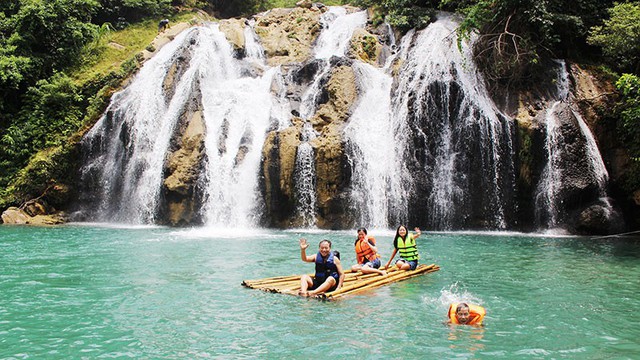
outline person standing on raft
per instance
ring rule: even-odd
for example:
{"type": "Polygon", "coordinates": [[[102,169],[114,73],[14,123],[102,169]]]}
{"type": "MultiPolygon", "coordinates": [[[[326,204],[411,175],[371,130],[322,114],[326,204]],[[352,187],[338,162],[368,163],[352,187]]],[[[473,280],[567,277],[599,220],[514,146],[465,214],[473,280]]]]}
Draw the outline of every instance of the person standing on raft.
{"type": "Polygon", "coordinates": [[[419,256],[415,240],[417,238],[422,234],[420,230],[417,226],[414,233],[410,235],[405,225],[400,225],[397,229],[394,239],[394,249],[384,269],[388,269],[389,265],[398,251],[400,254],[400,259],[395,262],[399,270],[415,270],[418,264],[419,256]]]}
{"type": "Polygon", "coordinates": [[[481,306],[472,304],[468,304],[463,302],[464,303],[452,303],[449,308],[448,315],[450,324],[471,325],[481,326],[484,317],[486,313],[485,309],[481,306]]]}
{"type": "Polygon", "coordinates": [[[383,276],[387,274],[387,272],[383,270],[379,270],[381,263],[379,254],[377,250],[375,238],[367,235],[367,231],[366,228],[359,228],[357,231],[358,236],[354,243],[356,255],[357,264],[352,266],[352,271],[360,271],[364,274],[376,273],[383,276]]]}
{"type": "Polygon", "coordinates": [[[301,252],[301,258],[303,262],[315,262],[315,275],[313,278],[308,275],[302,275],[299,295],[304,296],[315,296],[330,291],[334,291],[342,287],[345,276],[339,258],[331,250],[331,242],[327,239],[320,241],[318,253],[310,256],[306,256],[306,250],[309,246],[305,238],[301,238],[299,241],[301,252]]]}

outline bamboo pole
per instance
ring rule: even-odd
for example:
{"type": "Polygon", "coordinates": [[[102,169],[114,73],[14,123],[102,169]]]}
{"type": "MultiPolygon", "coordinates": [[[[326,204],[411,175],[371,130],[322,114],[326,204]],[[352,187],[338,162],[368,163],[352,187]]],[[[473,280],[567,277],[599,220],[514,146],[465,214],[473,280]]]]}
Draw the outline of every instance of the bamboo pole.
{"type": "Polygon", "coordinates": [[[439,267],[435,267],[417,273],[409,274],[404,276],[400,276],[392,281],[380,281],[354,289],[350,291],[337,294],[330,293],[326,295],[324,299],[329,300],[336,300],[342,297],[369,290],[388,284],[395,282],[402,281],[425,273],[429,273],[434,272],[439,270],[439,267]]]}
{"type": "Polygon", "coordinates": [[[341,289],[328,293],[324,294],[324,298],[330,299],[339,297],[338,295],[346,293],[351,293],[355,290],[363,287],[374,288],[394,282],[402,280],[418,275],[435,267],[435,265],[429,265],[421,266],[414,270],[401,270],[396,274],[391,275],[376,279],[373,279],[352,285],[347,287],[343,286],[341,289]]]}
{"type": "MultiPolygon", "coordinates": [[[[254,288],[258,289],[268,287],[275,287],[284,286],[291,282],[296,282],[300,281],[302,275],[294,275],[292,276],[285,276],[262,279],[254,280],[246,280],[242,282],[242,285],[247,287],[254,288]]],[[[347,270],[349,271],[345,271],[345,277],[344,282],[356,281],[367,278],[373,277],[380,276],[379,274],[363,274],[359,271],[355,272],[351,270],[347,270]]],[[[389,272],[397,271],[395,269],[390,269],[389,272]]],[[[315,274],[308,274],[309,276],[313,276],[315,274]]]]}
{"type": "Polygon", "coordinates": [[[417,273],[424,272],[426,268],[430,268],[435,265],[430,265],[428,266],[420,267],[417,269],[412,271],[400,270],[397,273],[383,277],[374,278],[348,286],[343,286],[341,289],[325,294],[325,297],[331,297],[338,294],[348,292],[363,286],[379,282],[382,282],[382,284],[393,282],[408,275],[405,274],[417,273]]]}
{"type": "MultiPolygon", "coordinates": [[[[250,285],[254,285],[264,283],[276,282],[289,280],[296,279],[300,279],[301,275],[292,275],[288,276],[281,276],[265,278],[261,279],[249,280],[244,280],[242,284],[246,286],[250,285]]],[[[356,275],[360,271],[354,271],[350,269],[343,272],[347,275],[352,274],[356,275]]],[[[308,274],[309,276],[313,276],[315,274],[308,274]]]]}

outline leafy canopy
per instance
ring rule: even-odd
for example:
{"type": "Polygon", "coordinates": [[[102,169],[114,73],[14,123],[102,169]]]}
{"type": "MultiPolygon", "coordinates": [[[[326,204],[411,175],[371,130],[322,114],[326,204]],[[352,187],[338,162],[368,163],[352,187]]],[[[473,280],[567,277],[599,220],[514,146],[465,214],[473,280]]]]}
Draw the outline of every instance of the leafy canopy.
{"type": "Polygon", "coordinates": [[[588,43],[602,47],[604,55],[608,57],[611,63],[617,68],[623,71],[633,71],[637,74],[640,73],[640,2],[624,3],[617,4],[609,10],[610,18],[604,21],[603,26],[594,26],[591,30],[588,40],[588,43]]]}

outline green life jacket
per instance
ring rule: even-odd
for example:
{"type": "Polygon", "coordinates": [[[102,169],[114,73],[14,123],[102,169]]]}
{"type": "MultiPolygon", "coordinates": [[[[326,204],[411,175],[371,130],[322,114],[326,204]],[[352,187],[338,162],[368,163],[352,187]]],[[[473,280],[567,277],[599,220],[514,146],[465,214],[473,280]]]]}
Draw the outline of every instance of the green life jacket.
{"type": "Polygon", "coordinates": [[[419,259],[419,256],[415,240],[411,234],[407,234],[406,238],[406,242],[400,237],[397,238],[397,247],[401,258],[402,258],[408,261],[414,261],[419,259]]]}

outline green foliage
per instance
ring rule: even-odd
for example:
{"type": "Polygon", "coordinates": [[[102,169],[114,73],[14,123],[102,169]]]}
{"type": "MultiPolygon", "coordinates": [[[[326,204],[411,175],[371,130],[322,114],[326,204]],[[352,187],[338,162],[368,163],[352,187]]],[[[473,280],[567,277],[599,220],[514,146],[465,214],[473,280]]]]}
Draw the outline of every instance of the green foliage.
{"type": "Polygon", "coordinates": [[[630,74],[623,74],[616,83],[616,87],[620,92],[622,96],[621,105],[621,125],[619,129],[630,153],[633,158],[640,159],[640,77],[630,74]]]}
{"type": "Polygon", "coordinates": [[[24,76],[32,79],[50,76],[54,70],[73,64],[85,44],[91,41],[96,31],[96,25],[90,23],[92,13],[99,4],[93,0],[56,0],[54,1],[24,1],[16,14],[6,20],[3,29],[10,30],[10,36],[6,38],[5,47],[13,49],[14,56],[22,56],[31,58],[31,66],[24,69],[24,76]]]}
{"type": "Polygon", "coordinates": [[[376,55],[377,40],[375,37],[371,36],[365,36],[362,40],[362,47],[364,52],[370,60],[371,59],[375,59],[376,55]]]}
{"type": "Polygon", "coordinates": [[[61,74],[57,74],[47,80],[42,80],[28,90],[24,106],[14,124],[9,127],[0,139],[0,171],[3,175],[0,179],[0,185],[6,184],[9,179],[5,176],[13,174],[16,170],[24,165],[26,161],[33,153],[49,147],[58,146],[68,137],[80,127],[82,120],[85,104],[79,90],[69,77],[61,74]]]}
{"type": "MultiPolygon", "coordinates": [[[[143,19],[151,17],[164,17],[174,12],[171,0],[99,0],[101,5],[93,19],[94,23],[100,24],[106,22],[112,23],[115,29],[123,29],[132,23],[137,22],[143,19]]],[[[177,5],[185,5],[185,1],[179,1],[177,5]]]]}
{"type": "Polygon", "coordinates": [[[623,71],[633,71],[638,75],[640,72],[640,2],[616,4],[610,11],[610,19],[605,20],[603,26],[594,26],[588,38],[589,43],[595,45],[602,47],[604,55],[607,56],[611,64],[623,71]]]}
{"type": "Polygon", "coordinates": [[[461,39],[469,38],[473,33],[479,33],[479,38],[473,48],[480,67],[491,82],[505,84],[518,84],[533,83],[537,81],[536,76],[544,71],[546,59],[571,56],[577,56],[583,52],[588,52],[586,41],[586,30],[588,26],[599,21],[607,6],[612,1],[580,0],[564,0],[550,1],[528,0],[486,0],[470,1],[444,0],[441,5],[461,11],[466,16],[459,29],[461,39]]]}
{"type": "Polygon", "coordinates": [[[20,84],[24,81],[25,74],[23,73],[22,69],[28,69],[31,65],[31,59],[28,57],[15,55],[16,45],[5,45],[4,46],[0,45],[0,88],[5,89],[18,89],[20,84]]]}
{"type": "MultiPolygon", "coordinates": [[[[77,146],[72,144],[65,144],[41,151],[32,156],[28,164],[17,173],[10,185],[0,191],[0,208],[5,208],[9,206],[17,206],[32,198],[43,194],[47,188],[52,187],[54,184],[59,186],[72,183],[74,176],[74,164],[77,160],[78,156],[77,146]]],[[[53,194],[45,199],[52,206],[60,206],[69,201],[66,194],[58,192],[53,194]]]]}
{"type": "Polygon", "coordinates": [[[356,6],[365,7],[372,7],[377,13],[382,15],[377,22],[385,21],[396,28],[402,31],[406,31],[412,28],[425,28],[433,19],[438,2],[437,1],[413,0],[355,0],[351,2],[356,6]]]}
{"type": "Polygon", "coordinates": [[[620,106],[620,110],[621,121],[618,126],[617,131],[631,158],[632,164],[624,183],[625,189],[630,192],[640,189],[640,77],[630,74],[623,74],[616,83],[616,87],[620,92],[622,96],[620,106]]]}

